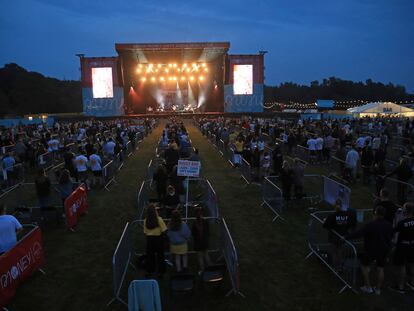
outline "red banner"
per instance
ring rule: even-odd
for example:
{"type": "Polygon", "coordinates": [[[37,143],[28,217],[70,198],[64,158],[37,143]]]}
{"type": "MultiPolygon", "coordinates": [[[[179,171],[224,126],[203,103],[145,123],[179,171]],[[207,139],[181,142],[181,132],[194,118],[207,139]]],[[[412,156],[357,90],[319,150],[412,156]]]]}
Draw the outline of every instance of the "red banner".
{"type": "Polygon", "coordinates": [[[66,199],[64,204],[65,206],[66,220],[68,228],[72,228],[76,226],[77,223],[80,216],[85,213],[88,208],[87,199],[87,192],[85,186],[81,185],[66,199]]]}
{"type": "Polygon", "coordinates": [[[5,306],[14,296],[19,285],[22,283],[44,264],[44,252],[40,227],[36,227],[13,248],[4,254],[0,256],[0,308],[5,306]]]}

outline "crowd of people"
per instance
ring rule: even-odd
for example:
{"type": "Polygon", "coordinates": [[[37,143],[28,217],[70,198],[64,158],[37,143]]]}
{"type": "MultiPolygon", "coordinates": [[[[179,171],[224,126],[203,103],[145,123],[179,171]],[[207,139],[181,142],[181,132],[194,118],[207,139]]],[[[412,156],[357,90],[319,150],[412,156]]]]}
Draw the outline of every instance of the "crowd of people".
{"type": "Polygon", "coordinates": [[[159,155],[161,159],[153,177],[158,198],[157,204],[151,204],[147,207],[144,222],[144,233],[146,237],[146,271],[150,276],[157,271],[158,277],[162,277],[165,271],[165,251],[169,251],[174,257],[174,261],[177,272],[188,271],[188,243],[192,237],[194,250],[198,253],[198,265],[200,273],[207,266],[212,263],[208,255],[209,223],[203,216],[203,208],[199,206],[195,208],[195,218],[190,229],[188,222],[182,220],[184,212],[183,208],[185,201],[184,194],[186,185],[183,177],[177,175],[177,167],[179,159],[188,159],[192,161],[199,161],[198,150],[193,148],[184,124],[173,119],[165,128],[159,141],[159,155]],[[169,220],[168,227],[164,222],[163,218],[169,220]]]}
{"type": "Polygon", "coordinates": [[[339,198],[334,207],[335,211],[325,220],[324,226],[329,232],[329,239],[333,247],[330,257],[331,264],[338,270],[343,269],[343,239],[364,238],[364,254],[361,260],[361,268],[364,284],[361,288],[361,292],[380,294],[384,281],[384,266],[391,257],[397,277],[390,289],[403,294],[407,288],[414,291],[414,232],[413,203],[407,202],[413,170],[411,165],[414,161],[412,147],[414,140],[414,121],[409,119],[399,120],[388,119],[330,120],[319,121],[267,119],[245,117],[243,118],[205,118],[198,121],[203,134],[214,134],[217,142],[221,140],[225,147],[234,149],[234,163],[240,163],[239,157],[248,162],[253,170],[259,168],[262,172],[258,177],[266,176],[267,156],[271,153],[272,164],[270,174],[279,177],[282,194],[286,201],[290,201],[292,188],[295,198],[303,198],[304,172],[307,163],[316,167],[332,162],[334,157],[341,166],[341,178],[352,185],[358,187],[357,180],[361,179],[363,185],[367,186],[375,182],[375,190],[373,194],[379,196],[373,205],[373,221],[357,229],[356,210],[346,209],[339,198]],[[390,198],[390,191],[386,187],[386,179],[394,176],[397,180],[397,199],[394,203],[390,198]],[[370,267],[375,261],[377,269],[377,285],[372,288],[369,275],[370,267]],[[306,158],[300,157],[302,150],[306,150],[306,158]],[[393,155],[394,149],[398,149],[398,155],[393,155]],[[294,158],[290,163],[285,159],[294,158]],[[409,279],[405,278],[408,270],[409,279]]]}

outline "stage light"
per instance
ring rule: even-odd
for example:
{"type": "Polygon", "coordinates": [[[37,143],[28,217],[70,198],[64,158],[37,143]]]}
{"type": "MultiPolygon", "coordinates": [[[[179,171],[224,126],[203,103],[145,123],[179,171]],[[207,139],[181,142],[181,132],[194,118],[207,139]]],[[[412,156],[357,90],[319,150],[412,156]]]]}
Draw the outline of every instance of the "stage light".
{"type": "Polygon", "coordinates": [[[193,75],[192,77],[191,75],[189,79],[191,80],[189,81],[191,81],[195,80],[194,79],[193,75]]]}
{"type": "Polygon", "coordinates": [[[181,81],[185,81],[185,77],[183,75],[181,78],[181,81]]]}
{"type": "Polygon", "coordinates": [[[174,76],[173,79],[173,81],[177,81],[177,77],[174,76]]]}
{"type": "Polygon", "coordinates": [[[188,67],[186,71],[189,73],[191,71],[190,67],[189,69],[188,67]]]}
{"type": "Polygon", "coordinates": [[[206,63],[202,63],[202,67],[206,67],[206,63]]]}
{"type": "Polygon", "coordinates": [[[141,80],[141,82],[146,82],[146,78],[144,77],[142,77],[141,80]]]}
{"type": "Polygon", "coordinates": [[[204,79],[203,75],[202,77],[201,75],[199,78],[200,81],[203,81],[204,79]]]}
{"type": "Polygon", "coordinates": [[[196,67],[196,63],[192,63],[192,66],[195,67],[196,67]]]}
{"type": "Polygon", "coordinates": [[[186,62],[185,64],[184,62],[183,67],[186,68],[187,66],[186,62]]]}
{"type": "Polygon", "coordinates": [[[182,70],[179,68],[177,68],[177,72],[180,72],[182,70]]]}
{"type": "Polygon", "coordinates": [[[176,62],[175,64],[174,62],[173,67],[176,68],[177,66],[176,62]]]}
{"type": "Polygon", "coordinates": [[[137,73],[141,73],[142,70],[139,68],[137,69],[137,73]]]}
{"type": "Polygon", "coordinates": [[[171,63],[167,65],[169,66],[167,67],[172,68],[173,65],[171,63]]]}
{"type": "Polygon", "coordinates": [[[208,72],[208,68],[206,66],[204,69],[205,72],[208,72]]]}
{"type": "Polygon", "coordinates": [[[160,81],[165,81],[165,78],[164,77],[160,77],[160,81]]]}
{"type": "Polygon", "coordinates": [[[163,66],[160,64],[158,64],[157,67],[160,68],[163,66]]]}
{"type": "Polygon", "coordinates": [[[171,81],[172,81],[172,77],[168,77],[168,80],[171,81]]]}
{"type": "Polygon", "coordinates": [[[156,80],[155,76],[154,78],[153,76],[151,79],[152,82],[155,82],[156,80]]]}
{"type": "Polygon", "coordinates": [[[153,64],[151,63],[147,66],[150,68],[154,67],[153,66],[153,64]]]}
{"type": "Polygon", "coordinates": [[[146,73],[148,73],[152,71],[150,70],[152,69],[148,68],[146,69],[146,73]]]}
{"type": "Polygon", "coordinates": [[[159,72],[159,71],[158,67],[156,70],[155,68],[155,72],[159,72]]]}
{"type": "Polygon", "coordinates": [[[138,67],[141,68],[144,66],[141,64],[139,64],[138,67]]]}
{"type": "Polygon", "coordinates": [[[168,73],[169,71],[169,69],[167,67],[165,70],[165,73],[168,73]]]}
{"type": "Polygon", "coordinates": [[[194,71],[198,72],[198,67],[196,67],[195,66],[194,71]]]}

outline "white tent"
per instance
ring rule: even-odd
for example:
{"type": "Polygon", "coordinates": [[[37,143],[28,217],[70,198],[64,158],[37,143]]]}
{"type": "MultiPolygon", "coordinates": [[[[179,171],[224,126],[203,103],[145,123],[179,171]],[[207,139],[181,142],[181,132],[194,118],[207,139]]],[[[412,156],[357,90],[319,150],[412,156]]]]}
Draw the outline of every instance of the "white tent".
{"type": "Polygon", "coordinates": [[[348,114],[352,114],[353,117],[366,117],[387,116],[413,117],[414,117],[414,109],[409,108],[390,102],[372,102],[365,105],[347,109],[348,114]]]}

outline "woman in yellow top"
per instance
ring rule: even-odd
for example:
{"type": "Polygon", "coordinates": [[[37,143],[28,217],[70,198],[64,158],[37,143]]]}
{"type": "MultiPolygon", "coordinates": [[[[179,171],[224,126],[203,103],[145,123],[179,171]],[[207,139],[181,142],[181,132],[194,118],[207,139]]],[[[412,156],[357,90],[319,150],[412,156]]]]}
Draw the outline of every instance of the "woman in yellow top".
{"type": "Polygon", "coordinates": [[[165,238],[164,233],[167,229],[165,224],[161,217],[159,217],[154,204],[150,204],[147,209],[147,214],[144,220],[144,233],[146,236],[147,243],[146,246],[146,253],[147,257],[146,262],[146,267],[147,273],[154,273],[157,267],[159,277],[162,277],[165,271],[164,242],[165,238]]]}

